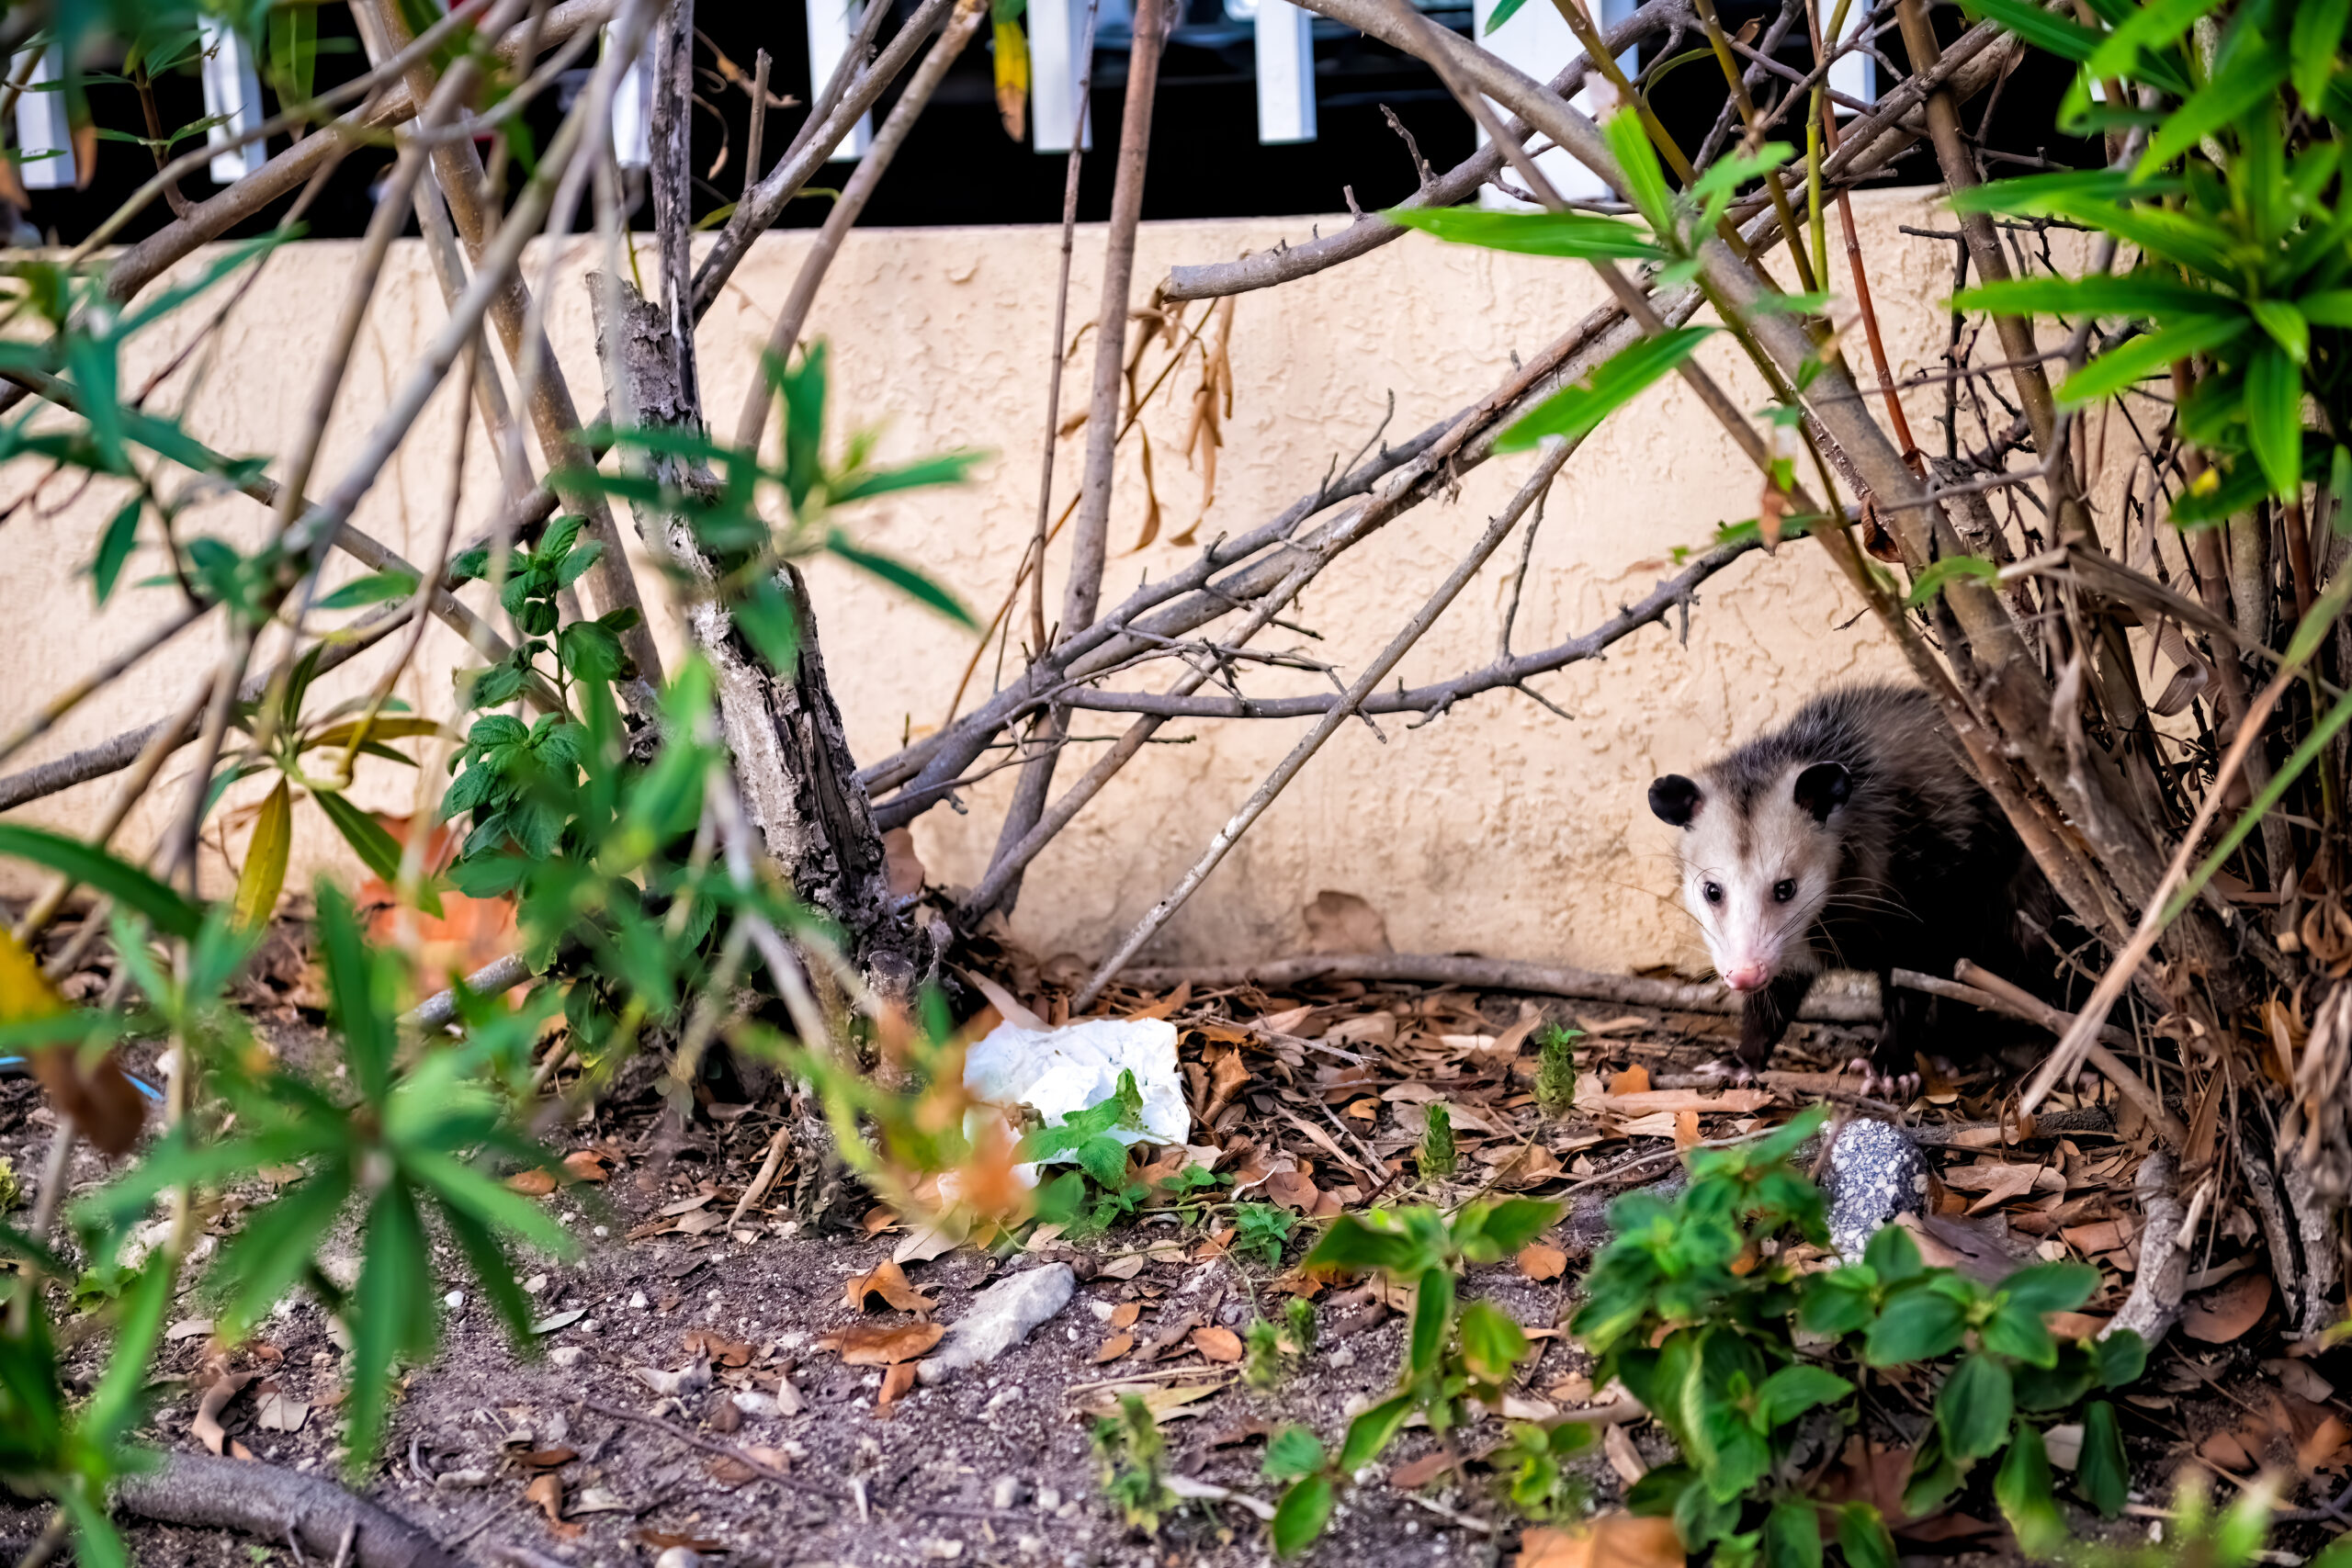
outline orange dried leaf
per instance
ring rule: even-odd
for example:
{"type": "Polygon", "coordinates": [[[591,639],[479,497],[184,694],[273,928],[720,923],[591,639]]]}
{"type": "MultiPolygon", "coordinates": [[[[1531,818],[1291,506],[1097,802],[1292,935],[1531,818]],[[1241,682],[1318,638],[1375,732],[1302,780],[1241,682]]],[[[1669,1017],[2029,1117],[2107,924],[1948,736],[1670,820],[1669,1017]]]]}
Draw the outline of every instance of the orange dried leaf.
{"type": "Polygon", "coordinates": [[[916,1378],[916,1366],[910,1361],[890,1366],[886,1372],[876,1403],[876,1413],[887,1414],[894,1404],[913,1387],[916,1378]]]}
{"type": "Polygon", "coordinates": [[[1702,1139],[1696,1110],[1686,1109],[1675,1113],[1673,1139],[1677,1149],[1687,1149],[1697,1145],[1702,1139]]]}
{"type": "Polygon", "coordinates": [[[1140,1303],[1133,1301],[1120,1303],[1114,1307],[1108,1323],[1115,1330],[1123,1330],[1133,1326],[1140,1315],[1140,1303]]]}
{"type": "Polygon", "coordinates": [[[598,1184],[608,1179],[605,1157],[594,1151],[583,1149],[568,1154],[562,1162],[565,1171],[572,1179],[598,1184]]]}
{"type": "Polygon", "coordinates": [[[2185,1303],[2180,1325],[2185,1335],[2207,1343],[2218,1344],[2233,1342],[2258,1325],[2269,1304],[2273,1283],[2266,1273],[2252,1271],[2239,1275],[2216,1289],[2185,1303]]]}
{"type": "Polygon", "coordinates": [[[925,1314],[936,1308],[936,1300],[924,1295],[910,1283],[897,1262],[887,1260],[868,1273],[854,1277],[844,1284],[844,1305],[860,1310],[871,1310],[875,1297],[895,1309],[925,1314]]]}
{"type": "Polygon", "coordinates": [[[540,1506],[546,1515],[550,1531],[560,1539],[573,1540],[584,1534],[584,1527],[564,1521],[561,1513],[563,1497],[562,1483],[552,1472],[540,1474],[524,1490],[524,1499],[540,1506]]]}
{"type": "Polygon", "coordinates": [[[1546,1281],[1559,1278],[1564,1273],[1567,1259],[1564,1250],[1539,1242],[1530,1244],[1517,1255],[1517,1260],[1523,1276],[1533,1281],[1546,1281]]]}
{"type": "Polygon", "coordinates": [[[1680,1568],[1686,1558],[1671,1519],[1609,1512],[1573,1528],[1532,1528],[1524,1532],[1514,1568],[1680,1568]]]}
{"type": "Polygon", "coordinates": [[[1113,1361],[1134,1348],[1135,1341],[1133,1335],[1124,1332],[1118,1332],[1112,1335],[1103,1341],[1093,1357],[1096,1365],[1113,1361]]]}
{"type": "Polygon", "coordinates": [[[538,1197],[549,1195],[557,1189],[556,1178],[546,1169],[533,1168],[515,1173],[505,1179],[504,1184],[509,1190],[528,1197],[538,1197]]]}
{"type": "Polygon", "coordinates": [[[1190,1337],[1191,1344],[1206,1359],[1213,1362],[1229,1364],[1241,1361],[1244,1352],[1243,1345],[1238,1336],[1229,1329],[1215,1325],[1206,1325],[1193,1329],[1190,1337]]]}
{"type": "Polygon", "coordinates": [[[817,1348],[835,1350],[846,1365],[890,1366],[920,1357],[934,1347],[946,1330],[937,1323],[919,1322],[895,1325],[854,1325],[829,1333],[817,1341],[817,1348]]]}
{"type": "Polygon", "coordinates": [[[1650,1077],[1645,1066],[1637,1065],[1611,1075],[1608,1084],[1608,1093],[1612,1096],[1624,1094],[1645,1093],[1651,1090],[1650,1077]]]}

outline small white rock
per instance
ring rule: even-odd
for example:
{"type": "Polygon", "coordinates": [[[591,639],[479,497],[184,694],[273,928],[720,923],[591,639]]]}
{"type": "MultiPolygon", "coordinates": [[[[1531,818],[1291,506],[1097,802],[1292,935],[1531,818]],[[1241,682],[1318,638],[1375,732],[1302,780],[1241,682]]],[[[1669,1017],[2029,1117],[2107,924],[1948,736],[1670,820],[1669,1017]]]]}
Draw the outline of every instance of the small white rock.
{"type": "Polygon", "coordinates": [[[548,1277],[544,1273],[537,1273],[528,1278],[523,1284],[523,1289],[526,1294],[537,1295],[545,1290],[548,1282],[548,1277]]]}
{"type": "Polygon", "coordinates": [[[1114,1314],[1115,1307],[1114,1303],[1101,1300],[1090,1300],[1087,1303],[1091,1312],[1100,1321],[1107,1321],[1114,1314]]]}
{"type": "Polygon", "coordinates": [[[648,1299],[642,1292],[637,1292],[632,1293],[628,1300],[628,1305],[633,1310],[645,1310],[648,1305],[648,1299]]]}
{"type": "Polygon", "coordinates": [[[489,1472],[481,1469],[455,1469],[438,1473],[433,1480],[435,1489],[445,1491],[477,1488],[485,1484],[489,1479],[489,1472]]]}
{"type": "Polygon", "coordinates": [[[582,1348],[573,1346],[562,1346],[550,1350],[550,1359],[557,1367],[569,1370],[577,1366],[582,1359],[584,1353],[582,1348]]]}
{"type": "Polygon", "coordinates": [[[1327,1359],[1327,1363],[1330,1368],[1342,1370],[1353,1367],[1356,1363],[1356,1355],[1352,1347],[1343,1346],[1332,1350],[1327,1359]]]}
{"type": "Polygon", "coordinates": [[[951,1562],[963,1555],[966,1543],[960,1539],[926,1539],[922,1544],[922,1555],[924,1560],[935,1562],[951,1562]]]}
{"type": "Polygon", "coordinates": [[[664,1550],[656,1560],[655,1568],[701,1568],[702,1556],[691,1549],[684,1546],[673,1546],[664,1550]]]}
{"type": "Polygon", "coordinates": [[[450,1291],[444,1298],[445,1306],[451,1311],[462,1310],[465,1301],[464,1293],[458,1291],[450,1291]]]}
{"type": "Polygon", "coordinates": [[[994,1484],[990,1496],[990,1506],[1001,1512],[1009,1510],[1017,1506],[1025,1488],[1020,1479],[1014,1476],[1008,1475],[1000,1478],[994,1484]]]}
{"type": "Polygon", "coordinates": [[[775,1416],[779,1413],[778,1402],[773,1395],[755,1390],[741,1390],[731,1394],[731,1402],[738,1410],[749,1416],[759,1418],[775,1416]]]}
{"type": "Polygon", "coordinates": [[[1058,1509],[1062,1502],[1061,1495],[1057,1488],[1050,1486],[1041,1486],[1038,1490],[1035,1500],[1038,1512],[1050,1514],[1058,1509]]]}

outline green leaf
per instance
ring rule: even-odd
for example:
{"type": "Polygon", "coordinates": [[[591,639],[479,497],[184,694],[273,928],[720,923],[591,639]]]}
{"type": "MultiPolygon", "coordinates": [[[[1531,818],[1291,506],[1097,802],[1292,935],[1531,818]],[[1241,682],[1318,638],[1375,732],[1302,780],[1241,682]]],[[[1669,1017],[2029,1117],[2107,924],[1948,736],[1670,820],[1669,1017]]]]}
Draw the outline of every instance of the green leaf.
{"type": "Polygon", "coordinates": [[[2106,1518],[2118,1517],[2128,1496],[2130,1472],[2115,1411],[2109,1402],[2094,1401],[2085,1408],[2082,1447],[2076,1471],[2076,1485],[2082,1495],[2106,1518]]]}
{"type": "Polygon", "coordinates": [[[1962,1343],[1967,1328],[1966,1315],[1960,1304],[1938,1291],[1915,1287],[1895,1295],[1885,1305],[1865,1341],[1865,1359],[1871,1366],[1887,1367],[1933,1359],[1949,1353],[1962,1343]]]}
{"type": "Polygon", "coordinates": [[[360,576],[317,599],[314,607],[321,610],[334,611],[347,610],[410,596],[417,590],[418,579],[412,574],[388,570],[360,576]]]}
{"type": "Polygon", "coordinates": [[[1917,607],[1928,602],[1950,581],[1962,578],[1980,582],[1990,582],[1997,580],[2000,569],[1997,564],[1986,558],[1972,555],[1948,556],[1931,563],[1917,576],[1905,601],[1905,607],[1917,607]]]}
{"type": "Polygon", "coordinates": [[[1802,1363],[1781,1369],[1764,1381],[1757,1392],[1758,1416],[1769,1431],[1819,1405],[1843,1400],[1853,1393],[1852,1383],[1821,1367],[1802,1363]]]}
{"type": "Polygon", "coordinates": [[[134,496],[115,513],[102,536],[91,570],[96,602],[102,605],[107,603],[118,582],[121,571],[136,542],[137,527],[143,509],[143,496],[134,496]]]}
{"type": "Polygon", "coordinates": [[[2109,1389],[2120,1388],[2136,1381],[2144,1373],[2147,1353],[2145,1342],[2136,1332],[2128,1328],[2118,1328],[2092,1341],[2089,1347],[2099,1387],[2109,1389]]]}
{"type": "Polygon", "coordinates": [[[1660,237],[1670,238],[1676,234],[1672,198],[1662,167],[1639,114],[1628,105],[1609,117],[1601,126],[1603,138],[1619,166],[1621,193],[1660,237]]]}
{"type": "Polygon", "coordinates": [[[1423,1271],[1419,1280],[1409,1337],[1408,1366],[1415,1374],[1426,1373],[1435,1369],[1453,1320],[1456,1283],[1453,1271],[1439,1266],[1423,1271]]]}
{"type": "Polygon", "coordinates": [[[344,1035],[345,1055],[354,1086],[369,1102],[380,1105],[390,1093],[394,1039],[388,1009],[383,1006],[381,969],[376,953],[365,942],[356,913],[346,895],[332,883],[322,878],[316,893],[318,937],[330,995],[330,1016],[344,1035]]]}
{"type": "Polygon", "coordinates": [[[1342,1444],[1337,1469],[1349,1476],[1377,1460],[1414,1409],[1414,1400],[1409,1393],[1396,1395],[1363,1412],[1351,1420],[1342,1444]]]}
{"type": "Polygon", "coordinates": [[[993,455],[987,450],[957,449],[904,465],[880,469],[862,469],[837,477],[828,488],[828,500],[833,505],[843,505],[877,496],[913,489],[965,483],[972,468],[993,455]]]}
{"type": "Polygon", "coordinates": [[[1838,1512],[1837,1537],[1849,1568],[1897,1568],[1898,1559],[1893,1540],[1878,1508],[1864,1501],[1845,1504],[1838,1512]]]}
{"type": "Polygon", "coordinates": [[[1485,29],[1489,38],[1514,15],[1526,0],[1500,0],[1490,15],[1485,29]]]}
{"type": "Polygon", "coordinates": [[[2250,301],[2248,309],[2296,367],[2303,366],[2309,358],[2309,328],[2306,320],[2295,305],[2284,300],[2265,299],[2250,301]]]}
{"type": "Polygon", "coordinates": [[[1768,1568],[1821,1568],[1823,1554],[1816,1506],[1809,1500],[1789,1497],[1777,1501],[1764,1521],[1761,1558],[1768,1568]]]}
{"type": "Polygon", "coordinates": [[[2198,318],[2132,340],[2097,357],[2060,386],[2058,396],[2065,402],[2087,401],[2112,395],[2139,381],[2168,371],[2173,363],[2218,349],[2243,335],[2252,325],[2248,316],[2198,318]]]}
{"type": "Polygon", "coordinates": [[[38,829],[0,821],[0,855],[33,861],[112,898],[126,908],[145,917],[164,935],[193,939],[203,922],[201,910],[146,872],[84,841],[38,829]]]}
{"type": "Polygon", "coordinates": [[[1898,1225],[1886,1225],[1873,1234],[1865,1247],[1864,1263],[1872,1272],[1878,1283],[1891,1288],[1918,1277],[1924,1272],[1925,1265],[1916,1243],[1906,1229],[1898,1225]]]}
{"type": "MultiPolygon", "coordinates": [[[[2164,121],[2152,137],[2135,173],[2143,176],[2153,175],[2210,136],[2236,121],[2268,100],[2289,76],[2290,60],[2262,43],[2221,58],[2229,62],[2164,121]]],[[[2000,0],[2004,4],[2023,4],[2025,0],[2000,0]]]]}
{"type": "Polygon", "coordinates": [[[2165,48],[2182,36],[2197,19],[2214,9],[2213,0],[2156,0],[2136,9],[2107,37],[2086,62],[2087,73],[2101,80],[2132,75],[2143,51],[2165,48]]]}
{"type": "Polygon", "coordinates": [[[2035,1314],[2078,1310],[2099,1287],[2100,1272],[2093,1266],[2078,1262],[2054,1262],[2036,1265],[2015,1272],[2001,1281],[1998,1293],[2009,1303],[2035,1314]]]}
{"type": "Polygon", "coordinates": [[[1376,1269],[1391,1273],[1403,1273],[1413,1268],[1419,1250],[1408,1237],[1390,1231],[1375,1229],[1355,1214],[1344,1213],[1335,1219],[1303,1262],[1305,1268],[1346,1270],[1376,1269]]]}
{"type": "Polygon", "coordinates": [[[298,3],[272,6],[268,14],[269,71],[281,97],[298,102],[312,97],[317,52],[317,10],[314,6],[298,3]]]}
{"type": "Polygon", "coordinates": [[[434,1335],[434,1282],[426,1237],[406,1185],[397,1179],[386,1185],[372,1203],[363,1238],[364,1258],[353,1302],[352,1341],[345,1432],[347,1473],[356,1476],[368,1469],[381,1436],[386,1413],[388,1382],[396,1359],[428,1350],[434,1335]]]}
{"type": "Polygon", "coordinates": [[[1962,1359],[1939,1393],[1935,1408],[1946,1451],[1961,1461],[1981,1459],[1997,1451],[2006,1438],[2015,1407],[2010,1373],[1995,1357],[1979,1352],[1962,1359]]]}
{"type": "Polygon", "coordinates": [[[255,821],[232,902],[232,920],[245,930],[258,930],[266,924],[283,886],[290,846],[291,802],[289,783],[283,776],[263,802],[255,821]]]}
{"type": "Polygon", "coordinates": [[[152,1259],[122,1299],[113,1343],[100,1382],[78,1423],[88,1441],[105,1452],[118,1446],[142,1415],[151,1359],[174,1295],[174,1270],[163,1256],[152,1259]]]}
{"type": "Polygon", "coordinates": [[[2143,270],[2122,275],[2095,274],[2080,277],[2038,276],[1998,280],[1963,290],[1951,299],[1953,309],[2014,315],[2062,315],[2153,320],[2182,314],[2207,316],[2228,311],[2235,303],[2222,296],[2143,270]]]}
{"type": "Polygon", "coordinates": [[[1336,1495],[1331,1477],[1318,1474],[1299,1479],[1284,1494],[1278,1505],[1270,1529],[1276,1556],[1294,1556],[1321,1536],[1333,1510],[1336,1495]]]}
{"type": "Polygon", "coordinates": [[[250,1214],[241,1231],[221,1250],[207,1279],[220,1280],[227,1287],[220,1314],[223,1337],[232,1344],[249,1332],[308,1271],[320,1244],[334,1224],[351,1192],[351,1167],[338,1161],[290,1187],[250,1214]]]}
{"type": "Polygon", "coordinates": [[[1472,1260],[1490,1262],[1519,1252],[1561,1218],[1565,1206],[1557,1202],[1515,1197],[1486,1209],[1478,1228],[1479,1255],[1472,1260]]]}
{"type": "Polygon", "coordinates": [[[2057,1343],[2037,1313],[2024,1309],[2012,1303],[2005,1303],[1979,1327],[1984,1349],[2041,1368],[2054,1366],[2058,1353],[2057,1343]]]}
{"type": "Polygon", "coordinates": [[[967,629],[979,631],[979,624],[950,592],[923,573],[889,556],[869,550],[854,543],[845,533],[836,528],[828,535],[827,551],[888,583],[967,629]]]}
{"type": "Polygon", "coordinates": [[[2263,344],[2250,357],[2245,369],[2244,403],[2249,446],[2276,494],[2291,495],[2300,491],[2301,469],[2303,382],[2288,352],[2272,344],[2263,344]]]}
{"type": "Polygon", "coordinates": [[[1995,1482],[1995,1496],[2028,1556],[2049,1557],[2070,1538],[2067,1528],[2055,1505],[2051,1471],[2042,1437],[2035,1427],[2020,1424],[1995,1482]]]}
{"type": "Polygon", "coordinates": [[[1383,213],[1392,221],[1447,242],[1518,254],[1582,260],[1663,260],[1667,253],[1627,220],[1581,212],[1512,213],[1471,208],[1399,207],[1383,213]]]}
{"type": "Polygon", "coordinates": [[[1530,1344],[1521,1326],[1489,1301],[1476,1300],[1461,1312],[1459,1326],[1460,1353],[1464,1366],[1476,1377],[1498,1384],[1508,1379],[1516,1364],[1526,1355],[1530,1344]]]}
{"type": "Polygon", "coordinates": [[[2352,19],[2352,0],[2301,0],[2293,8],[2290,46],[2293,83],[2306,111],[2316,118],[2321,113],[2328,85],[2335,72],[2347,22],[2352,19]]]}
{"type": "MultiPolygon", "coordinates": [[[[314,793],[312,797],[368,868],[390,886],[399,884],[402,847],[373,815],[359,808],[340,792],[314,793]]],[[[438,897],[429,886],[419,886],[419,906],[437,918],[442,912],[438,897]]]]}
{"type": "Polygon", "coordinates": [[[2090,61],[2104,40],[2101,34],[2053,14],[2027,0],[1963,0],[1963,9],[1974,18],[1993,21],[2030,45],[2077,63],[2090,61]]]}
{"type": "Polygon", "coordinates": [[[1283,1427],[1269,1440],[1263,1462],[1263,1473],[1274,1479],[1292,1480],[1322,1472],[1327,1462],[1324,1447],[1308,1427],[1294,1424],[1283,1427]]]}
{"type": "Polygon", "coordinates": [[[1495,450],[1501,452],[1532,448],[1545,437],[1556,435],[1573,443],[1593,431],[1611,413],[1686,361],[1714,329],[1703,326],[1686,326],[1637,341],[1595,369],[1583,382],[1560,389],[1516,422],[1498,438],[1495,450]]]}

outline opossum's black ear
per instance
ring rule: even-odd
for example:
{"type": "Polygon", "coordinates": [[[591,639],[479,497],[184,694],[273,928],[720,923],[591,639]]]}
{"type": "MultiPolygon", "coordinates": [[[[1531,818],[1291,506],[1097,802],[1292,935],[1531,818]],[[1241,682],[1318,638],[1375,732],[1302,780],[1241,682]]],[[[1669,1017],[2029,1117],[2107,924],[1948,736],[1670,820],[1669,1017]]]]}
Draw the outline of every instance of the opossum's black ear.
{"type": "Polygon", "coordinates": [[[1669,773],[1655,780],[1649,789],[1648,801],[1653,813],[1669,825],[1687,828],[1697,815],[1704,797],[1697,784],[1689,777],[1669,773]]]}
{"type": "Polygon", "coordinates": [[[1813,816],[1816,821],[1825,821],[1828,815],[1847,802],[1851,791],[1851,775],[1842,764],[1823,761],[1807,768],[1797,776],[1793,792],[1794,802],[1813,816]]]}

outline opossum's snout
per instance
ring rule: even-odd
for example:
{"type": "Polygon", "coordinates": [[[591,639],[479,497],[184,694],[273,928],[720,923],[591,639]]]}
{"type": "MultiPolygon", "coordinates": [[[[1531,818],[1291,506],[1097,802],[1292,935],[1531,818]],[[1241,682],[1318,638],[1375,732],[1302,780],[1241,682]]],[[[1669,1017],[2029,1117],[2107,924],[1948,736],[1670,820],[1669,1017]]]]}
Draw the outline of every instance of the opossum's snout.
{"type": "Polygon", "coordinates": [[[1772,978],[1770,968],[1763,962],[1751,960],[1747,962],[1725,966],[1722,972],[1726,984],[1736,992],[1749,992],[1763,989],[1772,978]]]}

